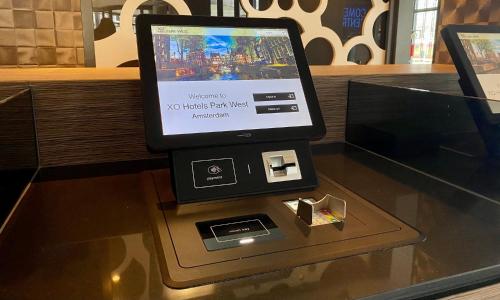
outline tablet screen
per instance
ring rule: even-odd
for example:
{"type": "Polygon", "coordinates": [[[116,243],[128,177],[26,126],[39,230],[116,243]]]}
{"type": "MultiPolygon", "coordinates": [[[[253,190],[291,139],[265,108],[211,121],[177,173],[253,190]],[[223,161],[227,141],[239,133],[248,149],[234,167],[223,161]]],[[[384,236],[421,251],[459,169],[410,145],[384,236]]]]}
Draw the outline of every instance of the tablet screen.
{"type": "Polygon", "coordinates": [[[211,27],[174,25],[151,25],[154,52],[162,130],[164,136],[200,133],[311,126],[312,122],[287,29],[277,28],[253,28],[211,27]]]}
{"type": "MultiPolygon", "coordinates": [[[[479,82],[485,94],[488,99],[500,100],[500,33],[472,33],[458,32],[457,34],[468,58],[475,72],[479,82]]],[[[489,106],[493,113],[500,113],[500,102],[489,101],[489,106]]]]}

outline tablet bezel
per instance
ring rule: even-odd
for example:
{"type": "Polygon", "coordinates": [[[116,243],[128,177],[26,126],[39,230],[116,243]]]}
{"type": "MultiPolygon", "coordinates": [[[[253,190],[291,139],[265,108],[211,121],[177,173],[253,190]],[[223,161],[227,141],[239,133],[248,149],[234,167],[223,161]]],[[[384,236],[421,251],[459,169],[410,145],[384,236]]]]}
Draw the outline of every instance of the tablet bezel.
{"type": "Polygon", "coordinates": [[[146,133],[146,139],[148,147],[151,151],[159,152],[172,149],[219,145],[304,139],[313,140],[321,139],[325,134],[326,130],[310,72],[305,55],[297,24],[293,20],[287,19],[228,18],[192,16],[145,15],[139,15],[136,20],[137,43],[144,104],[144,118],[146,133]],[[170,135],[163,135],[162,128],[160,106],[151,29],[151,25],[160,25],[212,27],[282,28],[287,29],[295,56],[297,66],[312,123],[312,126],[308,126],[217,132],[170,135]]]}
{"type": "MultiPolygon", "coordinates": [[[[480,83],[478,78],[458,36],[458,33],[500,33],[500,27],[492,25],[447,25],[441,32],[441,34],[458,72],[460,76],[460,84],[464,93],[464,95],[473,97],[486,98],[485,93],[480,83]]],[[[489,123],[496,124],[500,123],[500,113],[493,113],[486,101],[481,104],[481,111],[489,123]]]]}

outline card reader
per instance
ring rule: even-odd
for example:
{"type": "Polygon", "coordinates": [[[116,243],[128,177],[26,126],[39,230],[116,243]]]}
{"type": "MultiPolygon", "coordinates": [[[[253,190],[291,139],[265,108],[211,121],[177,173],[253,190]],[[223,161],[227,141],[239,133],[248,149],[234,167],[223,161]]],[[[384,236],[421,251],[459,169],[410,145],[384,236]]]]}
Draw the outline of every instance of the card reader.
{"type": "Polygon", "coordinates": [[[266,178],[268,183],[279,182],[302,179],[299,163],[297,157],[295,150],[287,150],[283,151],[262,152],[262,157],[264,165],[266,172],[266,178]]]}

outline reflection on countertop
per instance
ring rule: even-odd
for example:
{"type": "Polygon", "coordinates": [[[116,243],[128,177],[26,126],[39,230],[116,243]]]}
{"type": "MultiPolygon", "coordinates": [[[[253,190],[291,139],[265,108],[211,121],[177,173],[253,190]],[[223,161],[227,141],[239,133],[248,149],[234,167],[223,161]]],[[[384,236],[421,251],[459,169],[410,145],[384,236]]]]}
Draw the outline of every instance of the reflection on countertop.
{"type": "Polygon", "coordinates": [[[438,289],[465,284],[461,281],[487,281],[500,275],[500,206],[463,190],[459,190],[387,161],[362,150],[342,144],[315,147],[315,161],[319,171],[427,235],[427,240],[418,244],[308,265],[291,269],[181,290],[171,289],[163,285],[161,277],[148,215],[142,191],[145,180],[151,180],[150,171],[131,174],[38,182],[33,184],[16,216],[0,240],[0,299],[7,299],[266,299],[348,299],[373,296],[384,298],[430,292],[425,285],[439,279],[438,289]]]}

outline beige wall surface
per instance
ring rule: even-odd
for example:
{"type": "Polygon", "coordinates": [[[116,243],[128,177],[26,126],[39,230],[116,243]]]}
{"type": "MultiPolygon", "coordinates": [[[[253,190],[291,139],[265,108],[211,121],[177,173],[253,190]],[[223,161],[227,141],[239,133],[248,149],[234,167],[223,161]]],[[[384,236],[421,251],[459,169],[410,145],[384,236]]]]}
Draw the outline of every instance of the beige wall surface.
{"type": "Polygon", "coordinates": [[[0,0],[0,67],[6,67],[61,66],[82,66],[84,62],[81,15],[80,10],[80,0],[0,0]]]}

